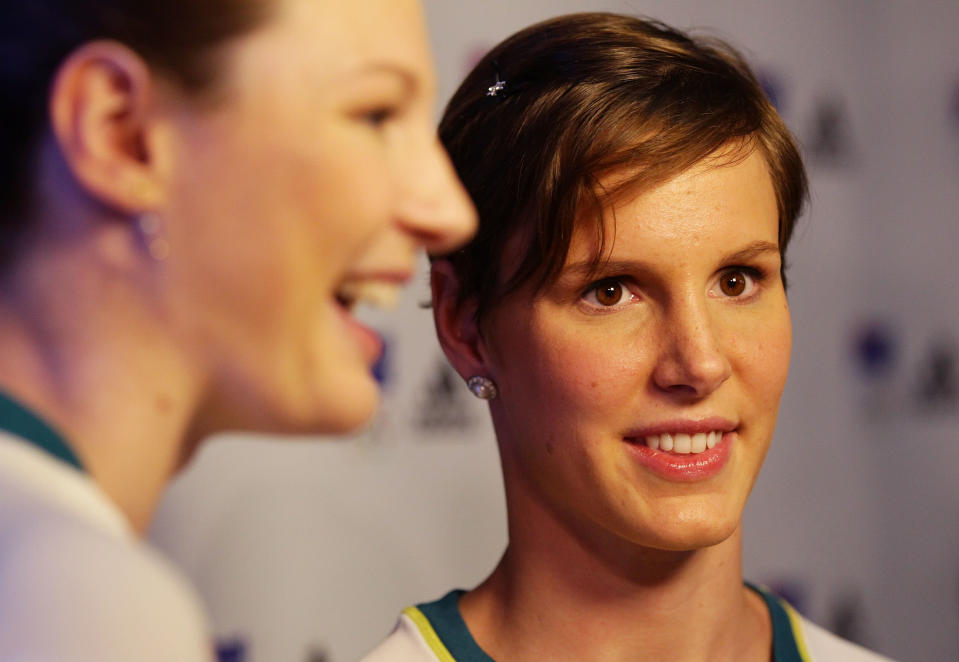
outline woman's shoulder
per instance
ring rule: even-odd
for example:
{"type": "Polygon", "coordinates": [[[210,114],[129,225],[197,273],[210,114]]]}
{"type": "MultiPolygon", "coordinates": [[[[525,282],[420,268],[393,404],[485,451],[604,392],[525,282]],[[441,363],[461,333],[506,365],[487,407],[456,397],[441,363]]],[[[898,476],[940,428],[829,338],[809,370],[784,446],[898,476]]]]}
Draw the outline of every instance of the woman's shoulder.
{"type": "Polygon", "coordinates": [[[762,587],[747,583],[747,587],[756,592],[765,602],[769,612],[773,633],[774,659],[778,662],[893,662],[888,658],[839,637],[806,619],[787,602],[770,591],[762,587]]]}
{"type": "Polygon", "coordinates": [[[437,601],[406,608],[400,616],[393,630],[388,637],[366,656],[359,662],[491,662],[489,657],[484,654],[472,639],[458,610],[458,598],[464,591],[455,588],[437,601]]]}
{"type": "Polygon", "coordinates": [[[798,619],[809,660],[811,662],[893,662],[890,658],[886,657],[839,637],[823,628],[800,616],[798,619]]]}
{"type": "Polygon", "coordinates": [[[133,536],[126,526],[116,522],[114,508],[89,480],[33,448],[0,434],[0,540],[0,660],[55,659],[106,662],[110,660],[209,660],[209,634],[199,598],[183,577],[164,558],[133,536]]]}
{"type": "Polygon", "coordinates": [[[360,662],[434,662],[439,659],[429,646],[422,634],[408,615],[404,612],[399,618],[392,632],[373,650],[361,659],[360,662]]]}

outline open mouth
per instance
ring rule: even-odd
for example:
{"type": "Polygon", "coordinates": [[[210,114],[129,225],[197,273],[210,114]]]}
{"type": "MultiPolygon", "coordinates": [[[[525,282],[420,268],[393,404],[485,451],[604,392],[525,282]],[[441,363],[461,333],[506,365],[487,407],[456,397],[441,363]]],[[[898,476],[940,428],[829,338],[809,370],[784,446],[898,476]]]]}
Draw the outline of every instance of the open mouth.
{"type": "Polygon", "coordinates": [[[352,311],[357,305],[361,304],[383,309],[392,309],[396,307],[400,297],[401,288],[399,284],[378,280],[358,280],[345,281],[336,291],[335,298],[340,305],[348,311],[352,311]]]}
{"type": "Polygon", "coordinates": [[[722,440],[723,432],[715,430],[708,432],[701,432],[692,434],[682,433],[666,433],[655,435],[650,435],[634,441],[644,444],[651,449],[678,454],[699,454],[713,448],[722,440]]]}

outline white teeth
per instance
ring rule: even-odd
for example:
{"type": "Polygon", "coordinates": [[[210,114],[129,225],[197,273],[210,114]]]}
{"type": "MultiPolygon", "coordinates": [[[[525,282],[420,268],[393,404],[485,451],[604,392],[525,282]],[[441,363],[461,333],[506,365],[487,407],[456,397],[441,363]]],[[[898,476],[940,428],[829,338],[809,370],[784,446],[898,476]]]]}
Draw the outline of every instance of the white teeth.
{"type": "Polygon", "coordinates": [[[701,453],[705,451],[707,446],[707,433],[697,433],[691,436],[691,453],[701,453]]]}
{"type": "Polygon", "coordinates": [[[707,435],[706,445],[708,449],[713,449],[721,438],[722,433],[716,431],[712,431],[707,435]]]}
{"type": "Polygon", "coordinates": [[[396,307],[400,294],[400,289],[397,285],[381,281],[351,281],[343,284],[338,293],[341,298],[351,302],[364,303],[381,308],[391,309],[396,307]]]}
{"type": "Polygon", "coordinates": [[[660,440],[660,449],[664,451],[672,451],[674,447],[674,441],[672,435],[667,433],[661,435],[660,440]]]}
{"type": "Polygon", "coordinates": [[[666,433],[659,435],[650,435],[645,437],[645,443],[650,449],[681,454],[698,454],[715,447],[721,440],[723,435],[723,431],[712,431],[707,433],[703,432],[691,434],[681,433],[672,434],[666,433]]]}

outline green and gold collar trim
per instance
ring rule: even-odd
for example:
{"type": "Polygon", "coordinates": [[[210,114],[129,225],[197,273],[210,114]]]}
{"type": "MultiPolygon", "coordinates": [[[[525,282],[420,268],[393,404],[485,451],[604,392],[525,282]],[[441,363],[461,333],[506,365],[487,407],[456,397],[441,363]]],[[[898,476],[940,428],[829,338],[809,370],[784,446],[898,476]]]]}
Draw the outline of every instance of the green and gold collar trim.
{"type": "Polygon", "coordinates": [[[803,635],[800,616],[789,604],[768,591],[748,583],[747,587],[758,593],[765,602],[771,618],[773,633],[773,662],[812,662],[809,653],[803,635]]]}
{"type": "Polygon", "coordinates": [[[465,592],[460,589],[455,589],[446,594],[443,598],[434,602],[421,604],[403,611],[414,623],[436,657],[441,662],[494,662],[494,660],[481,649],[472,636],[462,616],[458,606],[459,597],[465,592]]]}
{"type": "MultiPolygon", "coordinates": [[[[439,662],[495,662],[479,646],[472,636],[459,610],[458,599],[465,591],[457,589],[449,592],[440,600],[407,608],[403,613],[411,619],[439,662]]],[[[769,592],[757,587],[746,584],[762,597],[770,613],[773,631],[773,662],[811,662],[802,634],[800,617],[789,605],[769,592]]]]}
{"type": "Polygon", "coordinates": [[[8,432],[24,440],[46,452],[50,455],[82,472],[84,468],[79,459],[56,430],[19,402],[0,392],[0,430],[8,432]]]}

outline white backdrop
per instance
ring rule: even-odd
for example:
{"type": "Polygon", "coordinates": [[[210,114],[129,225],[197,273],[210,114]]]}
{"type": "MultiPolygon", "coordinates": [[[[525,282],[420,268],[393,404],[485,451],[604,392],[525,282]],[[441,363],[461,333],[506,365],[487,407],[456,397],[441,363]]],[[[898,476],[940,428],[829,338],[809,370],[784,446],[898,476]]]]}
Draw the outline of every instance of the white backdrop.
{"type": "MultiPolygon", "coordinates": [[[[791,248],[790,298],[795,324],[793,362],[775,442],[746,513],[746,574],[779,589],[812,619],[903,661],[959,660],[959,278],[956,266],[959,228],[959,3],[955,0],[724,0],[650,0],[643,2],[568,0],[427,0],[444,101],[479,54],[517,28],[558,13],[599,9],[651,15],[683,28],[706,28],[745,49],[805,149],[814,199],[791,248]]],[[[424,277],[394,317],[372,319],[388,339],[384,410],[370,431],[349,442],[285,441],[233,437],[214,441],[168,493],[151,536],[193,578],[210,607],[223,661],[353,661],[388,632],[400,608],[477,582],[493,567],[505,543],[505,520],[495,448],[485,411],[445,369],[427,313],[415,305],[427,296],[424,277]]]]}

